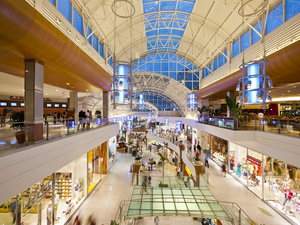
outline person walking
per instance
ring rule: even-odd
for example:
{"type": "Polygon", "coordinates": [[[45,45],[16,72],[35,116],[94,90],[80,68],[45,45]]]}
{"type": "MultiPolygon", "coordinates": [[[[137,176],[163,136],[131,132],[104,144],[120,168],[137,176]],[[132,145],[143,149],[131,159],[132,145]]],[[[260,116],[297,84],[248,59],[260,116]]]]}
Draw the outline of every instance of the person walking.
{"type": "Polygon", "coordinates": [[[205,168],[207,166],[209,169],[209,161],[208,163],[209,158],[207,154],[205,158],[205,168]]]}
{"type": "Polygon", "coordinates": [[[157,215],[154,220],[155,224],[155,225],[159,225],[159,219],[157,215]]]}
{"type": "Polygon", "coordinates": [[[222,168],[222,173],[225,178],[226,176],[226,167],[224,163],[221,168],[222,168]]]}
{"type": "Polygon", "coordinates": [[[15,198],[13,198],[11,203],[10,206],[10,211],[13,215],[13,220],[12,224],[14,224],[16,220],[16,209],[17,203],[15,198]]]}

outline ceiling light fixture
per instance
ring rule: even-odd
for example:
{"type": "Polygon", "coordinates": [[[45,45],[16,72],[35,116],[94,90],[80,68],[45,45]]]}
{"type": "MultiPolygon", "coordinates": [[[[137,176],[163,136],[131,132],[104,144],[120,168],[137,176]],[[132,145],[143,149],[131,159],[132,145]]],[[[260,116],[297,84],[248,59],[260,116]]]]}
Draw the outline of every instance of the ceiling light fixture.
{"type": "Polygon", "coordinates": [[[57,88],[56,91],[58,91],[57,88]]]}
{"type": "Polygon", "coordinates": [[[69,83],[65,83],[68,85],[69,85],[69,83]]]}
{"type": "Polygon", "coordinates": [[[286,91],[289,92],[290,92],[290,90],[286,91]]]}

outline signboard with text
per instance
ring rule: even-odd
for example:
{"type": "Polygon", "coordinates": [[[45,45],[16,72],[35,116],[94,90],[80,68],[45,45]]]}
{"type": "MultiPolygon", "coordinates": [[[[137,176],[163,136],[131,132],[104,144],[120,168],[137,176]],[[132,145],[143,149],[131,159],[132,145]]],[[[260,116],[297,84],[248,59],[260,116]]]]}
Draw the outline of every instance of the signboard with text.
{"type": "Polygon", "coordinates": [[[259,160],[252,157],[248,155],[247,156],[247,160],[252,163],[256,165],[261,167],[262,163],[263,162],[259,160]]]}

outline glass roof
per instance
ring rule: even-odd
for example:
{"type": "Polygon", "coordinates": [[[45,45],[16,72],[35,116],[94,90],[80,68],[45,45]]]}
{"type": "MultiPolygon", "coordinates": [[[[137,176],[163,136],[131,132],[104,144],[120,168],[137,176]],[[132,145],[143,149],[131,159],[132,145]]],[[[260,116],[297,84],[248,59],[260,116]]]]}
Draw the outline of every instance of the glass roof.
{"type": "Polygon", "coordinates": [[[169,52],[176,53],[185,30],[191,13],[194,7],[195,0],[169,1],[163,1],[143,0],[143,6],[145,26],[147,41],[147,48],[149,53],[160,52],[169,52]]]}

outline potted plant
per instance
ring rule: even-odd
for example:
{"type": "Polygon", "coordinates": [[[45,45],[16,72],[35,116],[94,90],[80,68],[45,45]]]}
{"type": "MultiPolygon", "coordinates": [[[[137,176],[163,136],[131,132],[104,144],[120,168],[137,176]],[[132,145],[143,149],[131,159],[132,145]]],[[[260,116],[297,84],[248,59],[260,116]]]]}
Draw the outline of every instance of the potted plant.
{"type": "Polygon", "coordinates": [[[195,158],[194,156],[195,161],[195,164],[198,164],[196,165],[200,164],[200,156],[199,152],[197,152],[195,158]]]}
{"type": "Polygon", "coordinates": [[[79,198],[82,198],[83,194],[84,184],[84,179],[83,178],[79,178],[78,182],[79,186],[78,185],[79,189],[79,198]]]}
{"type": "Polygon", "coordinates": [[[236,102],[236,95],[235,93],[233,101],[229,96],[227,96],[225,97],[226,103],[230,111],[233,112],[234,116],[234,129],[237,130],[238,128],[238,119],[240,112],[241,114],[242,108],[239,104],[239,103],[236,102]]]}
{"type": "Polygon", "coordinates": [[[19,144],[20,143],[24,143],[25,141],[25,131],[23,130],[24,128],[24,123],[21,122],[24,122],[24,111],[13,111],[10,122],[17,123],[11,125],[11,128],[18,130],[20,130],[15,133],[16,138],[19,144]]]}
{"type": "Polygon", "coordinates": [[[115,220],[111,220],[111,221],[110,225],[118,225],[120,224],[115,221],[115,220]]]}
{"type": "Polygon", "coordinates": [[[97,109],[95,112],[95,116],[98,118],[101,118],[101,111],[97,109]]]}
{"type": "Polygon", "coordinates": [[[157,168],[162,167],[163,167],[163,184],[164,182],[164,167],[167,163],[172,164],[168,159],[169,158],[164,157],[161,153],[156,153],[160,156],[160,160],[158,162],[156,166],[157,168]]]}
{"type": "Polygon", "coordinates": [[[119,139],[120,143],[119,141],[119,145],[121,148],[125,147],[125,142],[124,144],[125,140],[125,137],[123,136],[119,139]]]}
{"type": "Polygon", "coordinates": [[[209,116],[209,113],[211,109],[212,105],[208,106],[204,106],[200,108],[201,107],[197,107],[197,109],[200,115],[199,122],[201,118],[201,121],[204,121],[204,115],[205,117],[207,113],[209,116]]]}
{"type": "Polygon", "coordinates": [[[140,163],[140,160],[142,157],[138,155],[135,157],[135,163],[138,164],[140,163]]]}

